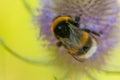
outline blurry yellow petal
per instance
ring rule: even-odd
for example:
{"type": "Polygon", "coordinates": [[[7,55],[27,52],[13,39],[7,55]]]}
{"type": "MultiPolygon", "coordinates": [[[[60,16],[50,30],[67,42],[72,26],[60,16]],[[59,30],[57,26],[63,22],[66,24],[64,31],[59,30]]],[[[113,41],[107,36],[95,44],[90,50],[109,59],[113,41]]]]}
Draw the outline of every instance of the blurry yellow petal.
{"type": "MultiPolygon", "coordinates": [[[[37,39],[37,34],[39,34],[35,32],[38,31],[35,29],[33,24],[32,23],[32,17],[26,9],[23,4],[22,0],[3,0],[5,1],[1,1],[0,6],[1,4],[0,11],[0,37],[3,41],[4,39],[5,45],[6,43],[8,47],[21,55],[38,59],[45,59],[43,60],[47,59],[43,57],[48,56],[45,54],[46,50],[41,47],[40,48],[40,43],[37,39]],[[42,56],[39,54],[43,54],[42,56]]],[[[45,67],[42,65],[36,66],[38,65],[33,65],[26,63],[23,61],[22,61],[16,57],[12,55],[7,51],[3,47],[0,43],[0,62],[0,80],[28,80],[38,80],[36,79],[43,80],[47,80],[53,79],[53,76],[51,71],[49,67],[45,67]],[[3,76],[3,79],[2,78],[3,76]]],[[[34,1],[31,0],[29,4],[33,4],[34,1]]]]}

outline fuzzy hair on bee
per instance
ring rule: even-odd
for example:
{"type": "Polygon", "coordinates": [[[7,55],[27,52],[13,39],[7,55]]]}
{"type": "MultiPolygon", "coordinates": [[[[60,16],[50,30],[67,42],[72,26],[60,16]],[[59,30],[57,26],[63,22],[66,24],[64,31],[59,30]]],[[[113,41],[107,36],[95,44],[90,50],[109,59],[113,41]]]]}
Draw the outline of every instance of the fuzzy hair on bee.
{"type": "Polygon", "coordinates": [[[98,43],[96,38],[89,33],[91,33],[96,36],[98,36],[99,33],[92,31],[88,29],[80,29],[79,27],[80,15],[79,17],[77,16],[76,16],[74,21],[70,16],[59,16],[55,18],[51,26],[52,33],[53,33],[58,40],[57,46],[58,44],[59,48],[60,46],[64,46],[64,47],[70,55],[71,55],[77,60],[81,62],[90,57],[94,54],[97,49],[97,47],[98,43]]]}

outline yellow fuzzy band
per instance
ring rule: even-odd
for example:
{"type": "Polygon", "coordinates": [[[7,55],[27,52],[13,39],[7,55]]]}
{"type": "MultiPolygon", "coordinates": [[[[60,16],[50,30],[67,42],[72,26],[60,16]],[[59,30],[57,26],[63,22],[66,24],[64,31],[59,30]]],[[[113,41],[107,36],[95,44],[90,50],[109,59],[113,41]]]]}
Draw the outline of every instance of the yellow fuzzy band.
{"type": "Polygon", "coordinates": [[[53,21],[52,25],[51,26],[51,30],[53,34],[54,32],[55,27],[60,23],[60,22],[65,21],[71,20],[71,17],[67,16],[62,16],[60,17],[59,17],[53,21]]]}
{"type": "Polygon", "coordinates": [[[85,45],[88,40],[89,36],[90,35],[86,32],[83,32],[83,34],[80,40],[80,44],[85,45]]]}

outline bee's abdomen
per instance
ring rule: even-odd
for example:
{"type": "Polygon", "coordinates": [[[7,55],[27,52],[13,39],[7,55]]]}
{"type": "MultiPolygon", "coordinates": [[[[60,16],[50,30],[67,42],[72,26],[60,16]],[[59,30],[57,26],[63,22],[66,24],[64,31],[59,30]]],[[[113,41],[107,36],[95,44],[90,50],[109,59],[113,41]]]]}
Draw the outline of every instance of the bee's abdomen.
{"type": "Polygon", "coordinates": [[[72,54],[72,55],[77,53],[78,51],[79,50],[74,48],[72,49],[67,49],[68,53],[72,54]]]}
{"type": "Polygon", "coordinates": [[[71,48],[67,49],[68,53],[72,54],[73,55],[81,55],[87,53],[90,48],[92,45],[92,40],[88,33],[87,32],[83,32],[81,37],[80,38],[79,42],[78,43],[79,47],[76,47],[72,45],[71,48]]]}
{"type": "Polygon", "coordinates": [[[87,53],[92,46],[92,41],[91,37],[88,37],[88,38],[85,44],[77,51],[76,55],[82,55],[87,53]]]}

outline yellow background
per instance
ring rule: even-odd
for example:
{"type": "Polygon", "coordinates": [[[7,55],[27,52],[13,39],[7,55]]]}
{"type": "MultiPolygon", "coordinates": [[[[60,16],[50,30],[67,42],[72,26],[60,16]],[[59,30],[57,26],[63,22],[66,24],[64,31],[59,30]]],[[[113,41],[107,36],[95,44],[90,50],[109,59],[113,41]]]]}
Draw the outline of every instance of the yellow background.
{"type": "MultiPolygon", "coordinates": [[[[1,0],[0,3],[0,38],[2,38],[9,47],[22,55],[33,57],[35,57],[39,55],[39,53],[42,53],[43,55],[48,51],[42,47],[40,47],[41,41],[39,40],[37,40],[38,34],[39,32],[35,25],[32,24],[32,12],[36,14],[36,12],[31,10],[33,10],[39,6],[37,0],[24,0],[25,1],[27,2],[31,9],[25,8],[25,6],[23,0],[6,0],[1,0]]],[[[34,64],[27,63],[20,59],[12,55],[1,45],[0,46],[0,80],[54,80],[54,72],[57,71],[59,71],[53,66],[49,66],[34,64]]],[[[109,74],[111,75],[103,74],[98,74],[98,80],[120,80],[120,74],[109,74]]],[[[113,63],[120,65],[120,60],[118,55],[116,55],[112,57],[116,57],[109,63],[113,63]]],[[[116,54],[120,54],[119,46],[114,52],[116,54]]],[[[59,73],[55,75],[60,75],[60,73],[59,73]]],[[[120,71],[120,68],[117,69],[120,71]]],[[[44,62],[44,58],[42,58],[43,60],[44,62]]]]}

